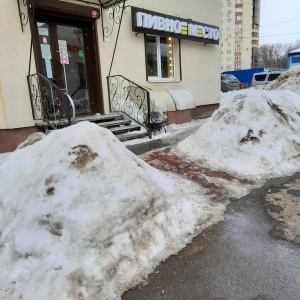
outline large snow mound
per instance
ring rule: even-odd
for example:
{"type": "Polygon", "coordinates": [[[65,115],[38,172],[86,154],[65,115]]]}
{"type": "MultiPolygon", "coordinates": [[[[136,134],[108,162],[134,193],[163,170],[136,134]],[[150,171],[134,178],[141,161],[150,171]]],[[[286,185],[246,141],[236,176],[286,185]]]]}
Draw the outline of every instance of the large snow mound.
{"type": "Polygon", "coordinates": [[[25,300],[56,299],[120,299],[122,293],[143,280],[163,260],[182,249],[199,232],[222,219],[225,208],[224,204],[214,204],[202,196],[200,187],[186,180],[168,177],[150,166],[133,154],[109,131],[88,122],[84,122],[65,129],[53,132],[38,142],[13,152],[0,166],[0,299],[21,299],[25,300]]]}
{"type": "Polygon", "coordinates": [[[263,91],[253,89],[249,89],[236,92],[224,93],[220,107],[204,125],[194,134],[184,140],[171,150],[180,155],[195,161],[199,161],[213,168],[217,168],[240,176],[254,179],[259,178],[269,178],[291,174],[300,170],[300,96],[290,91],[263,91]]]}
{"type": "Polygon", "coordinates": [[[300,66],[293,66],[288,70],[284,72],[275,80],[270,83],[263,88],[266,90],[288,90],[293,91],[299,94],[300,96],[300,66]]]}

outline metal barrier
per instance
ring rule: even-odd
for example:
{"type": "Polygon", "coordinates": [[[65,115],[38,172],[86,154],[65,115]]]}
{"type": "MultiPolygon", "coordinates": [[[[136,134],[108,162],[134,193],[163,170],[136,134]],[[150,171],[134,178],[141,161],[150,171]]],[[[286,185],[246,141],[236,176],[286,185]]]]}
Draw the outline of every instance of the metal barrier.
{"type": "Polygon", "coordinates": [[[107,79],[108,89],[110,104],[110,110],[116,112],[121,112],[129,117],[139,124],[147,129],[149,138],[152,138],[151,124],[150,121],[151,104],[149,91],[121,75],[116,75],[112,76],[108,76],[107,79]]]}
{"type": "Polygon", "coordinates": [[[31,103],[33,119],[36,120],[40,120],[44,122],[53,129],[58,129],[72,124],[72,122],[75,118],[75,108],[74,103],[72,99],[69,94],[64,91],[43,75],[39,73],[35,73],[27,76],[29,90],[31,103]]]}

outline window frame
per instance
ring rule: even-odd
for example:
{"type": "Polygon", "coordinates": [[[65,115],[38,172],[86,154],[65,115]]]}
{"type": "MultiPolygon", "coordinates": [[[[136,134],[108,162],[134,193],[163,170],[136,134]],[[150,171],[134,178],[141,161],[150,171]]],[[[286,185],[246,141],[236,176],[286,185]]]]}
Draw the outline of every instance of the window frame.
{"type": "MultiPolygon", "coordinates": [[[[173,38],[174,42],[174,46],[176,41],[177,43],[178,41],[178,58],[176,59],[175,47],[173,49],[173,77],[171,78],[163,78],[162,76],[161,63],[161,55],[160,38],[165,36],[154,35],[152,34],[144,34],[145,54],[145,61],[146,77],[146,81],[151,82],[179,82],[182,80],[181,63],[181,46],[180,39],[173,38]],[[157,67],[158,75],[159,76],[148,76],[147,69],[147,41],[146,36],[151,36],[156,38],[157,67]],[[179,78],[180,79],[176,78],[177,63],[178,61],[179,73],[179,78]]],[[[170,37],[165,37],[168,38],[170,37]]]]}

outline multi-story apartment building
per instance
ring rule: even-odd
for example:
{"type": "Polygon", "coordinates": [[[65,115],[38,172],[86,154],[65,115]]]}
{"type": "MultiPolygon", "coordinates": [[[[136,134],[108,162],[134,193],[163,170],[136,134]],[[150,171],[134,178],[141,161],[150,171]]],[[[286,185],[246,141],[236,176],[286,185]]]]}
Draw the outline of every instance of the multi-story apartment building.
{"type": "Polygon", "coordinates": [[[251,68],[257,66],[258,62],[259,33],[260,15],[260,0],[222,0],[222,21],[221,44],[221,55],[222,63],[221,67],[222,71],[238,70],[251,68]]]}

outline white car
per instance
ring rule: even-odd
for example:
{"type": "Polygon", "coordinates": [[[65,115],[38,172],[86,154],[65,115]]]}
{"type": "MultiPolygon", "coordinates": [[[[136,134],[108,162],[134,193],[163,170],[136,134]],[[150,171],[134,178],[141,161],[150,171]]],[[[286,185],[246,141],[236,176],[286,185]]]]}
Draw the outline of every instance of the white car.
{"type": "Polygon", "coordinates": [[[269,83],[274,80],[278,78],[282,72],[283,71],[265,71],[267,72],[254,73],[252,77],[251,83],[250,85],[254,87],[260,85],[264,85],[269,83]]]}

